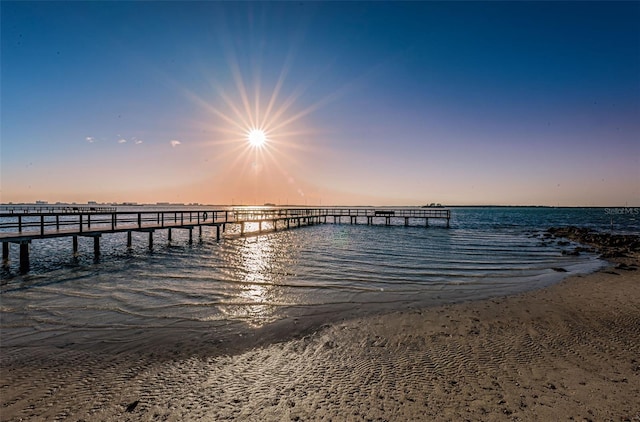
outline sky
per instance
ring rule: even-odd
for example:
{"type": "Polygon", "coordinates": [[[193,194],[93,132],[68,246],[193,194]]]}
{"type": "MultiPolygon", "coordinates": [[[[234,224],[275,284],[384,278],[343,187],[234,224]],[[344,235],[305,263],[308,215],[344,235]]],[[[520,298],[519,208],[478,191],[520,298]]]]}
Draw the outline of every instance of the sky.
{"type": "Polygon", "coordinates": [[[309,205],[463,205],[640,206],[640,2],[111,2],[1,2],[0,202],[155,202],[248,205],[267,203],[309,205]],[[250,130],[264,131],[266,142],[259,148],[247,142],[250,130]]]}

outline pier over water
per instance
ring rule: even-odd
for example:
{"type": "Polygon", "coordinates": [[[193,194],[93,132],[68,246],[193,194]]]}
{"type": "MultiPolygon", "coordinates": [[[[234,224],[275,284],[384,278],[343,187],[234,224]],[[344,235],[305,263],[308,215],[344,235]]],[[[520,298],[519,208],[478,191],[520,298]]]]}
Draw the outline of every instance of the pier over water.
{"type": "Polygon", "coordinates": [[[20,249],[20,272],[29,272],[29,249],[32,241],[40,239],[70,237],[72,241],[72,251],[75,256],[78,252],[78,237],[89,237],[93,239],[94,258],[99,260],[101,235],[115,233],[127,233],[127,249],[132,247],[132,232],[148,233],[149,249],[153,249],[153,235],[156,230],[167,230],[167,239],[171,243],[173,230],[188,230],[188,242],[193,243],[193,230],[197,228],[201,238],[203,226],[215,227],[217,242],[221,239],[228,225],[238,225],[240,234],[245,236],[248,223],[257,223],[259,233],[265,230],[276,231],[317,224],[340,223],[375,225],[421,225],[429,228],[430,220],[435,220],[449,228],[451,215],[450,210],[441,208],[434,209],[416,208],[345,208],[331,207],[315,208],[241,207],[225,209],[186,209],[151,211],[119,211],[114,207],[27,207],[1,206],[0,211],[0,240],[2,244],[2,262],[5,267],[9,265],[10,244],[18,244],[20,249]]]}

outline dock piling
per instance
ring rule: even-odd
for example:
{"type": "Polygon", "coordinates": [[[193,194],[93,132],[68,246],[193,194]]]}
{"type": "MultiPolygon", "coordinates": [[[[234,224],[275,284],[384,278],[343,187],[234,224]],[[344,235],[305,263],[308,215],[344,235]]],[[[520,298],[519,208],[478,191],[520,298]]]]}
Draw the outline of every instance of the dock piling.
{"type": "Polygon", "coordinates": [[[29,249],[30,245],[30,241],[22,241],[19,243],[20,247],[20,264],[19,268],[21,273],[27,273],[30,268],[29,249]]]}
{"type": "Polygon", "coordinates": [[[100,235],[95,235],[97,236],[93,236],[94,242],[94,260],[99,260],[100,254],[100,235]]]}
{"type": "Polygon", "coordinates": [[[3,266],[8,266],[9,264],[9,242],[3,242],[2,245],[2,260],[3,266]]]}

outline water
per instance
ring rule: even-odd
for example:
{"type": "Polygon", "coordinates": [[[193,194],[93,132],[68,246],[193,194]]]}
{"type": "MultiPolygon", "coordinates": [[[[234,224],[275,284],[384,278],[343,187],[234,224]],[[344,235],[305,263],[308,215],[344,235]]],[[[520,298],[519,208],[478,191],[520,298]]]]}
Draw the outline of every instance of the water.
{"type": "MultiPolygon", "coordinates": [[[[185,231],[174,230],[172,244],[168,244],[165,231],[155,232],[153,253],[148,251],[146,234],[134,234],[133,249],[126,251],[126,234],[104,235],[101,242],[102,256],[100,262],[93,263],[91,239],[80,239],[80,258],[71,258],[71,239],[35,240],[32,246],[32,273],[18,276],[14,267],[4,271],[1,289],[2,345],[26,345],[75,333],[104,332],[177,326],[238,327],[261,327],[286,318],[331,317],[452,302],[515,293],[555,283],[568,275],[592,272],[604,264],[595,255],[563,256],[561,251],[575,248],[544,239],[541,234],[547,227],[572,224],[601,230],[640,234],[640,216],[632,212],[618,213],[601,209],[503,208],[460,208],[452,210],[452,223],[450,230],[434,223],[431,227],[375,226],[340,224],[326,224],[240,237],[231,232],[219,243],[215,241],[215,231],[204,228],[203,241],[188,245],[185,231]],[[566,274],[553,268],[564,268],[566,274]]],[[[17,247],[11,253],[12,263],[18,263],[17,247]]]]}

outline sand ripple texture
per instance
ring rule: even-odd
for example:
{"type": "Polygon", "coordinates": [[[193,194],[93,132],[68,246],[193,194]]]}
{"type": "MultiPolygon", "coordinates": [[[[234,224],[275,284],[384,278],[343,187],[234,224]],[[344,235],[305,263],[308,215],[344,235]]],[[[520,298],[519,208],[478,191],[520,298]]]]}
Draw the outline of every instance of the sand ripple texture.
{"type": "Polygon", "coordinates": [[[615,270],[618,275],[602,272],[572,279],[543,290],[510,297],[360,318],[294,332],[279,342],[250,339],[215,339],[202,333],[190,338],[184,334],[157,340],[157,346],[137,350],[122,346],[105,345],[104,351],[61,346],[56,350],[21,351],[22,357],[3,349],[1,420],[115,420],[231,420],[256,421],[311,420],[355,421],[460,420],[640,420],[640,278],[637,271],[615,270]]]}

